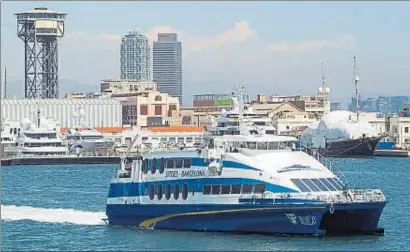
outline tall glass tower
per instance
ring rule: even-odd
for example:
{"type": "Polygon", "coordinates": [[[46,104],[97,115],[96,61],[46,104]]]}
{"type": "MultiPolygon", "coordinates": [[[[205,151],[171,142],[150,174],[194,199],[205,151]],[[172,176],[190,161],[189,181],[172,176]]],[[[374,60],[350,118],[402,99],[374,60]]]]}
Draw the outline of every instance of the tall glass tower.
{"type": "Polygon", "coordinates": [[[128,34],[124,35],[121,41],[120,54],[120,73],[121,79],[127,80],[144,81],[151,81],[151,50],[150,43],[147,37],[143,34],[137,30],[131,30],[128,34]]]}
{"type": "Polygon", "coordinates": [[[167,93],[172,96],[178,97],[180,104],[182,103],[182,55],[181,42],[177,41],[177,33],[158,33],[158,41],[153,42],[153,78],[157,83],[158,90],[163,93],[167,93]]]}

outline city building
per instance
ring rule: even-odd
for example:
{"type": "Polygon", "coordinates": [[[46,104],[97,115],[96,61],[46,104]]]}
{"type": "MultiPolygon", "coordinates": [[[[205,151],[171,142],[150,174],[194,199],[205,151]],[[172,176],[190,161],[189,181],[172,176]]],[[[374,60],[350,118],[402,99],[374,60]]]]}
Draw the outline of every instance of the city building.
{"type": "Polygon", "coordinates": [[[158,90],[162,93],[167,93],[174,97],[178,97],[180,104],[182,104],[182,53],[181,42],[177,40],[177,33],[158,33],[158,41],[154,41],[153,46],[153,79],[157,82],[158,86],[158,90]]]}
{"type": "Polygon", "coordinates": [[[131,96],[133,96],[139,93],[145,93],[143,92],[153,91],[157,90],[157,83],[152,81],[141,81],[129,80],[125,80],[105,79],[107,80],[102,80],[100,84],[100,90],[102,94],[114,94],[112,95],[128,94],[131,96]]]}
{"type": "MultiPolygon", "coordinates": [[[[368,98],[362,101],[359,95],[359,105],[360,111],[367,112],[376,112],[381,113],[386,115],[390,115],[399,113],[403,104],[409,103],[410,99],[408,96],[380,96],[377,98],[368,98]]],[[[356,98],[352,97],[348,109],[353,112],[356,111],[356,98]]]]}
{"type": "Polygon", "coordinates": [[[151,48],[150,43],[147,36],[143,34],[137,30],[131,30],[128,34],[124,35],[121,41],[120,52],[120,71],[121,73],[120,78],[124,80],[147,81],[151,81],[151,48]]]}
{"type": "Polygon", "coordinates": [[[72,127],[87,126],[92,128],[99,127],[118,127],[122,126],[122,110],[121,101],[114,99],[59,99],[11,99],[7,98],[1,100],[2,117],[8,120],[20,120],[27,118],[33,121],[37,118],[37,111],[40,110],[40,114],[42,117],[51,118],[61,124],[61,127],[68,128],[72,127]],[[80,111],[83,111],[86,125],[80,125],[80,119],[79,115],[80,111]]]}
{"type": "Polygon", "coordinates": [[[148,126],[178,125],[180,124],[179,109],[179,98],[173,97],[166,93],[161,93],[157,91],[148,91],[146,92],[132,96],[117,97],[118,100],[121,100],[122,106],[122,116],[123,126],[136,125],[143,127],[148,126]]]}
{"type": "Polygon", "coordinates": [[[401,117],[397,115],[395,115],[390,118],[390,134],[395,140],[398,147],[410,150],[410,117],[401,117]]]}

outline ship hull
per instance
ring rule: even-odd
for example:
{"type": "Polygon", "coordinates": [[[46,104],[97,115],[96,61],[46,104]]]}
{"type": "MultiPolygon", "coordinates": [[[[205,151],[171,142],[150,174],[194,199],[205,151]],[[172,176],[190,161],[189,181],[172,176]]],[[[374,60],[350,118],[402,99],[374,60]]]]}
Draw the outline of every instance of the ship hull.
{"type": "Polygon", "coordinates": [[[384,232],[384,229],[378,226],[381,215],[386,203],[387,202],[371,202],[367,203],[356,203],[334,204],[334,211],[329,211],[324,214],[321,225],[320,224],[320,229],[325,230],[327,234],[343,234],[356,233],[371,234],[375,233],[379,234],[384,232]]]}
{"type": "Polygon", "coordinates": [[[321,154],[324,156],[341,157],[354,157],[373,156],[376,147],[381,138],[377,137],[372,137],[370,138],[363,138],[351,140],[334,141],[326,143],[326,148],[321,150],[321,154]]]}
{"type": "Polygon", "coordinates": [[[322,217],[327,210],[326,204],[301,204],[297,206],[293,205],[251,205],[247,204],[229,205],[157,205],[131,204],[118,204],[116,205],[107,205],[106,213],[108,218],[108,225],[114,226],[137,227],[147,229],[168,229],[202,231],[221,231],[238,232],[261,233],[305,235],[320,235],[326,233],[319,229],[322,217]]]}

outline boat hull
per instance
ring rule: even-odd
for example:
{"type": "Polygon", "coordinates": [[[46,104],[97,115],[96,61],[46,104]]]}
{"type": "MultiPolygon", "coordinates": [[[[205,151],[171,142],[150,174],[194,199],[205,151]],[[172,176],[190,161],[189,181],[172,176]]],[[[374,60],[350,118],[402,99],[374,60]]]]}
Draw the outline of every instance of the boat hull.
{"type": "Polygon", "coordinates": [[[376,233],[381,233],[385,230],[378,226],[381,215],[386,203],[387,202],[371,202],[367,203],[353,203],[335,204],[333,214],[330,210],[324,214],[320,227],[322,230],[326,230],[326,234],[338,234],[361,233],[367,234],[376,233]]]}
{"type": "Polygon", "coordinates": [[[295,234],[294,235],[300,234],[317,235],[324,234],[324,231],[319,229],[322,217],[328,208],[326,204],[301,204],[297,206],[293,205],[250,205],[246,204],[228,205],[155,205],[133,204],[117,204],[115,205],[107,205],[106,213],[108,218],[109,225],[116,226],[137,227],[151,229],[175,229],[180,230],[213,231],[248,232],[255,233],[295,234]]]}
{"type": "Polygon", "coordinates": [[[381,138],[377,137],[373,137],[369,138],[362,138],[358,139],[350,140],[335,141],[326,143],[326,148],[321,150],[321,154],[324,156],[342,157],[367,156],[373,156],[376,147],[381,138]]]}

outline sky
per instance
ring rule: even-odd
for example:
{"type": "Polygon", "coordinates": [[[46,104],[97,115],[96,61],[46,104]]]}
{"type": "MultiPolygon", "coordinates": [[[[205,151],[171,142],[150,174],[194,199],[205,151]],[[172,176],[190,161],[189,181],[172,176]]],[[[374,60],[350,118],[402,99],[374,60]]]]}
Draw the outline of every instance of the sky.
{"type": "Polygon", "coordinates": [[[410,35],[408,31],[410,2],[355,2],[301,2],[257,1],[159,2],[106,1],[72,2],[31,1],[11,2],[1,1],[1,67],[7,66],[7,82],[14,84],[9,89],[16,93],[24,88],[24,43],[16,36],[16,22],[14,13],[26,11],[40,6],[67,13],[65,24],[66,34],[59,41],[60,90],[99,91],[100,79],[119,78],[119,50],[121,37],[132,29],[138,28],[154,41],[158,32],[178,32],[178,39],[182,42],[183,58],[183,105],[192,105],[192,94],[209,93],[230,93],[237,83],[246,87],[250,97],[254,97],[258,93],[287,95],[298,94],[314,95],[321,84],[321,61],[324,61],[326,85],[331,89],[330,100],[345,103],[354,94],[353,77],[353,56],[357,57],[357,70],[360,77],[360,92],[363,97],[383,95],[410,95],[410,35]]]}

